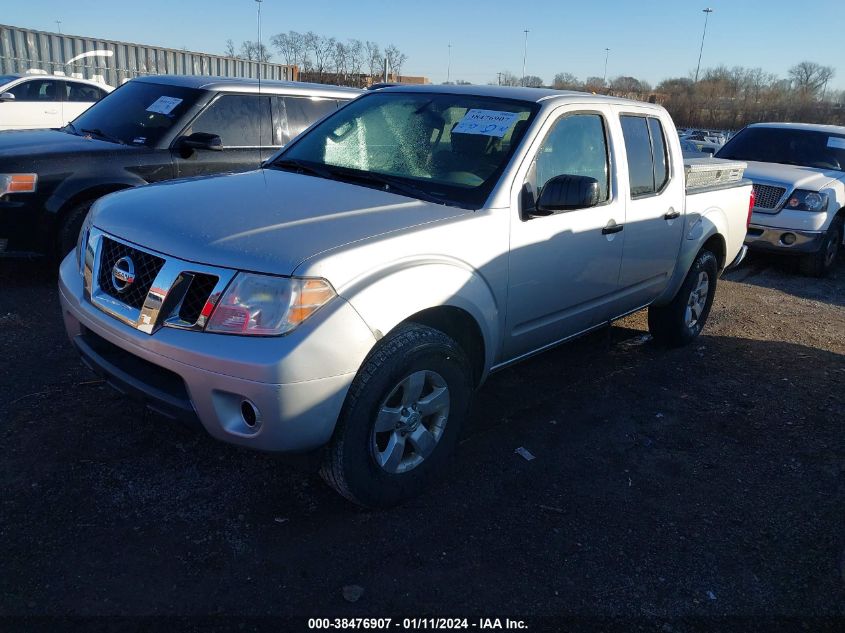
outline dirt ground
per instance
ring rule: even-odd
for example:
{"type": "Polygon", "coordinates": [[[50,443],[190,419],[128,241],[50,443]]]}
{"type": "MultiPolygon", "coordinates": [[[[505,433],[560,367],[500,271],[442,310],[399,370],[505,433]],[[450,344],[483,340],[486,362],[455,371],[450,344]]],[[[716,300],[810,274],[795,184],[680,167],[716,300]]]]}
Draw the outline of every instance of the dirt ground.
{"type": "Polygon", "coordinates": [[[366,512],[349,505],[298,463],[217,443],[206,435],[176,425],[113,392],[81,365],[64,336],[52,270],[26,262],[0,261],[0,614],[14,631],[49,622],[30,616],[290,616],[289,628],[305,628],[304,616],[403,616],[526,617],[539,628],[544,616],[565,616],[570,623],[615,622],[664,632],[713,624],[717,629],[785,626],[787,631],[845,628],[845,261],[828,280],[801,278],[790,262],[757,256],[719,282],[715,304],[702,337],[689,348],[667,351],[647,342],[645,313],[638,313],[602,331],[493,376],[477,395],[472,419],[454,464],[442,481],[412,503],[387,512],[366,512]],[[344,586],[364,589],[356,603],[344,599],[344,586]],[[537,457],[530,462],[514,452],[521,446],[537,457]]]}

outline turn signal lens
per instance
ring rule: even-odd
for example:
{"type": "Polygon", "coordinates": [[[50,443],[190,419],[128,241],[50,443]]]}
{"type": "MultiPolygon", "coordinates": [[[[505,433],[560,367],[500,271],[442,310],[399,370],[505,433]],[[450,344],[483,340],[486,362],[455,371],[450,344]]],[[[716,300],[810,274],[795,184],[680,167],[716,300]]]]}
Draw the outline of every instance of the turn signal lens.
{"type": "Polygon", "coordinates": [[[0,196],[12,193],[30,193],[36,191],[37,183],[37,174],[32,173],[30,174],[0,174],[0,196]]]}

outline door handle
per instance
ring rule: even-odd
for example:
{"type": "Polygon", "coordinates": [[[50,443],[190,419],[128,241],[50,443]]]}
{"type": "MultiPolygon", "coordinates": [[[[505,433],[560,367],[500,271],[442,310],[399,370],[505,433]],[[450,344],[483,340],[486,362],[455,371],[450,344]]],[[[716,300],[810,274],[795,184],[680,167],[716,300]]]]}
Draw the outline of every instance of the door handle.
{"type": "Polygon", "coordinates": [[[677,211],[672,208],[670,208],[668,212],[664,215],[664,219],[667,220],[672,220],[676,219],[680,217],[680,212],[677,211]]]}
{"type": "Polygon", "coordinates": [[[614,224],[605,226],[602,230],[602,235],[606,235],[618,233],[622,231],[625,225],[619,224],[614,224]]]}

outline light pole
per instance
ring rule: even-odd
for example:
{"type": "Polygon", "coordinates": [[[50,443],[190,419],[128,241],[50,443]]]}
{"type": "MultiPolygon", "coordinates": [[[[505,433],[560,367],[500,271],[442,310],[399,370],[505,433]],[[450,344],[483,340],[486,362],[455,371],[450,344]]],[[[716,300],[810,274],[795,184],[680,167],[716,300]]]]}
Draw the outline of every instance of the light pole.
{"type": "Polygon", "coordinates": [[[524,40],[524,52],[523,61],[522,78],[521,82],[523,87],[525,86],[525,74],[526,70],[527,50],[527,46],[528,36],[529,30],[524,28],[525,39],[524,40]]]}
{"type": "Polygon", "coordinates": [[[447,74],[447,84],[450,83],[451,60],[451,50],[452,46],[451,44],[452,43],[448,44],[448,53],[447,74]]]}
{"type": "Polygon", "coordinates": [[[57,25],[58,34],[60,34],[62,33],[61,29],[61,25],[62,21],[60,20],[56,20],[55,22],[57,25]]]}
{"type": "MultiPolygon", "coordinates": [[[[261,37],[262,39],[261,28],[261,7],[263,0],[255,0],[257,7],[257,22],[258,32],[257,55],[257,59],[260,64],[263,60],[263,55],[262,44],[261,37]]],[[[259,64],[259,78],[261,74],[261,67],[259,64]]]]}
{"type": "Polygon", "coordinates": [[[606,84],[607,80],[607,69],[609,53],[610,49],[609,48],[605,48],[606,54],[604,67],[603,86],[603,88],[606,84]]]}
{"type": "Polygon", "coordinates": [[[705,22],[704,29],[702,37],[699,57],[695,77],[695,83],[697,83],[699,75],[701,61],[706,33],[709,15],[715,11],[711,8],[706,8],[702,10],[705,14],[705,22]]]}

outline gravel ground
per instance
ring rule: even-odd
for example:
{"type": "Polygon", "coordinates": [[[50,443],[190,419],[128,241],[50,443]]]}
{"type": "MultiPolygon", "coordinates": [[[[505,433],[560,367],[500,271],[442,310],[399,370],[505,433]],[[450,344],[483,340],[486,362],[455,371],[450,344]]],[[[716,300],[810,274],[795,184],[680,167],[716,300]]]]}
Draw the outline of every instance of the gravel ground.
{"type": "Polygon", "coordinates": [[[304,616],[520,616],[540,626],[543,616],[566,616],[570,625],[611,622],[665,632],[713,625],[716,629],[782,626],[813,631],[845,624],[845,263],[823,281],[798,276],[790,262],[757,256],[719,282],[715,304],[702,337],[689,348],[667,351],[647,342],[645,313],[638,313],[602,331],[493,376],[477,395],[474,412],[454,464],[443,481],[415,501],[388,512],[364,512],[343,501],[301,464],[228,446],[172,423],[114,393],[81,365],[63,334],[53,271],[24,262],[0,261],[0,543],[0,614],[13,631],[55,625],[32,616],[294,616],[289,628],[305,628],[304,616]],[[344,598],[344,586],[364,589],[355,603],[344,598]],[[537,458],[528,462],[513,451],[525,446],[537,458]]]}

